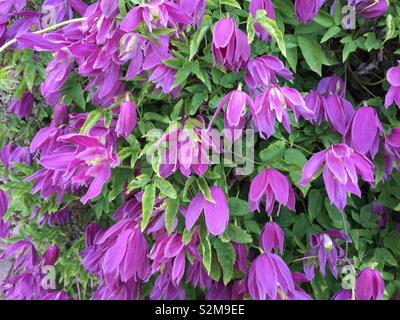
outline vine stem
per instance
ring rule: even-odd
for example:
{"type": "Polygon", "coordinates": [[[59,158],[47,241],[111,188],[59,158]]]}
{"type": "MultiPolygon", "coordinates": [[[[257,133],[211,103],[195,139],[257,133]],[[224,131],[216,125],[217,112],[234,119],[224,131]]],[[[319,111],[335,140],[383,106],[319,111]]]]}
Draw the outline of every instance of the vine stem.
{"type": "MultiPolygon", "coordinates": [[[[65,21],[62,22],[51,26],[47,28],[43,29],[33,32],[35,34],[43,34],[54,30],[67,25],[74,23],[82,22],[86,21],[87,18],[85,17],[80,17],[82,18],[77,18],[65,21]]],[[[7,49],[9,47],[17,42],[17,39],[15,38],[6,43],[1,47],[0,48],[0,53],[7,49]]]]}

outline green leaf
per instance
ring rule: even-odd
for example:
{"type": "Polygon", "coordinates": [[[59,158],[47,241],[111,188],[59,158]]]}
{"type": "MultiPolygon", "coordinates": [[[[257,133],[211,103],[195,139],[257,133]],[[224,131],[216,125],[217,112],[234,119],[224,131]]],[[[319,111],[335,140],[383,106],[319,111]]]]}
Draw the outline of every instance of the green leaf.
{"type": "Polygon", "coordinates": [[[121,17],[121,18],[125,18],[127,14],[126,6],[125,1],[126,0],[118,0],[119,2],[119,9],[121,17]]]}
{"type": "Polygon", "coordinates": [[[206,236],[201,237],[201,241],[200,246],[201,250],[202,260],[204,267],[209,275],[211,271],[212,257],[211,243],[210,243],[208,235],[204,235],[206,236]]]}
{"type": "Polygon", "coordinates": [[[199,187],[199,188],[203,194],[205,199],[210,202],[215,203],[215,201],[212,197],[211,192],[206,180],[202,177],[200,177],[197,179],[197,183],[199,187]]]}
{"type": "Polygon", "coordinates": [[[239,9],[241,9],[241,7],[239,3],[235,0],[219,0],[219,4],[222,5],[223,5],[239,9]]]}
{"type": "Polygon", "coordinates": [[[286,49],[286,48],[283,35],[281,31],[278,27],[275,20],[271,19],[266,15],[266,11],[264,10],[257,10],[256,17],[256,22],[258,22],[274,39],[276,41],[281,52],[285,57],[287,56],[286,49]]]}
{"type": "Polygon", "coordinates": [[[161,177],[156,176],[154,180],[154,181],[156,185],[163,195],[167,196],[168,198],[175,199],[177,198],[177,193],[174,187],[170,182],[165,179],[161,177]]]}
{"type": "Polygon", "coordinates": [[[249,214],[250,213],[248,209],[248,203],[245,201],[241,199],[235,198],[229,198],[228,202],[229,210],[231,216],[245,216],[249,214]]]}
{"type": "Polygon", "coordinates": [[[24,78],[26,82],[28,88],[31,92],[33,89],[36,77],[36,68],[34,64],[33,63],[29,63],[25,68],[24,73],[24,78]]]}
{"type": "Polygon", "coordinates": [[[233,270],[234,264],[236,260],[236,254],[234,249],[231,243],[225,243],[221,241],[218,237],[214,243],[214,248],[216,249],[218,260],[222,268],[223,274],[223,281],[226,286],[231,280],[233,276],[233,270]]]}
{"type": "Polygon", "coordinates": [[[392,266],[397,266],[398,264],[395,258],[391,252],[387,249],[385,248],[376,248],[374,254],[374,259],[380,263],[385,263],[385,262],[392,266]]]}
{"type": "Polygon", "coordinates": [[[103,114],[103,110],[95,110],[91,112],[90,112],[87,118],[80,131],[81,134],[85,134],[94,126],[95,126],[102,116],[103,114]]]}
{"type": "Polygon", "coordinates": [[[142,217],[141,228],[142,232],[145,230],[150,220],[153,209],[154,209],[155,195],[156,188],[154,184],[151,184],[146,186],[143,194],[142,201],[142,217]]]}
{"type": "Polygon", "coordinates": [[[229,238],[232,241],[243,244],[252,243],[252,238],[250,234],[249,233],[238,226],[230,224],[229,224],[227,228],[225,233],[229,238]]]}
{"type": "Polygon", "coordinates": [[[246,27],[247,35],[249,44],[251,44],[254,40],[255,34],[254,23],[254,19],[252,15],[250,13],[248,16],[246,27]]]}
{"type": "Polygon", "coordinates": [[[396,32],[396,27],[392,14],[388,14],[386,18],[386,34],[383,44],[394,37],[396,32]]]}
{"type": "Polygon", "coordinates": [[[205,15],[202,22],[201,26],[194,34],[192,39],[190,43],[189,54],[189,61],[191,61],[196,54],[198,50],[201,43],[212,24],[212,19],[209,15],[205,15]]]}
{"type": "Polygon", "coordinates": [[[338,34],[342,29],[338,26],[331,26],[326,32],[322,38],[320,42],[323,43],[329,40],[338,34]]]}
{"type": "Polygon", "coordinates": [[[342,61],[345,62],[351,53],[357,50],[358,46],[356,42],[352,39],[350,35],[341,39],[341,43],[344,43],[345,45],[342,54],[342,61]]]}
{"type": "Polygon", "coordinates": [[[302,35],[298,35],[298,43],[302,53],[306,62],[310,68],[312,70],[321,76],[323,59],[324,59],[324,54],[320,46],[314,39],[309,36],[302,35]]]}
{"type": "Polygon", "coordinates": [[[323,197],[322,193],[319,190],[313,189],[309,192],[308,197],[308,213],[310,217],[311,221],[312,221],[321,213],[323,202],[323,197]]]}
{"type": "Polygon", "coordinates": [[[267,163],[270,163],[281,158],[282,157],[284,153],[286,148],[286,144],[284,141],[278,140],[269,145],[268,148],[264,149],[260,152],[260,156],[261,160],[267,163]]]}
{"type": "Polygon", "coordinates": [[[172,232],[173,225],[174,219],[177,213],[179,208],[180,202],[179,198],[177,199],[169,199],[165,210],[165,226],[168,233],[170,235],[172,232]]]}
{"type": "Polygon", "coordinates": [[[304,155],[300,150],[296,149],[287,149],[285,153],[284,158],[287,163],[296,165],[297,166],[301,169],[302,169],[307,161],[306,157],[304,155]]]}

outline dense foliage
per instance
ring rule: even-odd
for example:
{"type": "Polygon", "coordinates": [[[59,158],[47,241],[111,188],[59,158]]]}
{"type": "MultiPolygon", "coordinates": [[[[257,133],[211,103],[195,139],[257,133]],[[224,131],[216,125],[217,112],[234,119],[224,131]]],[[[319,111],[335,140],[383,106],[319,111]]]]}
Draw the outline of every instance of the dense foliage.
{"type": "Polygon", "coordinates": [[[359,299],[395,299],[400,294],[400,173],[400,119],[400,67],[398,63],[400,32],[400,3],[396,0],[153,0],[0,0],[0,236],[6,245],[0,259],[12,261],[10,273],[1,282],[0,290],[6,299],[359,299]]]}

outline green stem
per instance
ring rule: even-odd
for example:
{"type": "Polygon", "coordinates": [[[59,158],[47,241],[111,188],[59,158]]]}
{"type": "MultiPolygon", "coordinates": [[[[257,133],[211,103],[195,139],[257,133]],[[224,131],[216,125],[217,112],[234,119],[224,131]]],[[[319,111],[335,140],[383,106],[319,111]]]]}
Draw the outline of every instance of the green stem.
{"type": "MultiPolygon", "coordinates": [[[[76,23],[85,21],[88,18],[83,17],[82,18],[78,18],[65,21],[62,22],[49,27],[38,31],[32,32],[35,34],[43,34],[48,32],[59,28],[73,23],[76,23]]],[[[7,49],[9,47],[17,42],[17,39],[15,38],[6,43],[1,47],[0,48],[0,53],[7,49]]]]}

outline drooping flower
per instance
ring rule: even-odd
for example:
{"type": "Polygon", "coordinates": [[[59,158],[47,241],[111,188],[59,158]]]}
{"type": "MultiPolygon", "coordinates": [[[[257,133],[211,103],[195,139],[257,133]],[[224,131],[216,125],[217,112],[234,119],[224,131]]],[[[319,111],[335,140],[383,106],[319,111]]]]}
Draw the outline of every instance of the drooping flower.
{"type": "Polygon", "coordinates": [[[231,18],[226,18],[218,21],[215,25],[213,31],[212,51],[214,62],[214,67],[218,63],[222,65],[223,67],[232,71],[237,72],[246,67],[250,57],[250,46],[246,34],[238,28],[236,22],[231,18]]]}
{"type": "Polygon", "coordinates": [[[266,168],[254,178],[251,184],[249,194],[248,201],[249,211],[260,211],[259,205],[264,195],[266,201],[265,210],[270,216],[273,212],[275,200],[281,205],[287,206],[290,210],[295,211],[295,195],[292,187],[287,178],[283,174],[276,170],[271,168],[266,168]]]}
{"type": "Polygon", "coordinates": [[[310,121],[316,125],[320,125],[321,123],[325,118],[325,109],[326,109],[325,105],[326,101],[324,97],[322,95],[315,91],[310,91],[304,98],[305,103],[308,109],[312,110],[312,111],[314,115],[312,119],[310,121]]]}
{"type": "Polygon", "coordinates": [[[68,123],[69,119],[68,112],[68,106],[65,104],[61,103],[57,103],[54,107],[54,109],[53,122],[56,127],[58,127],[68,123]]]}
{"type": "Polygon", "coordinates": [[[247,67],[247,72],[245,76],[246,85],[251,89],[263,89],[271,84],[275,84],[277,81],[277,75],[289,81],[293,79],[293,75],[285,66],[281,60],[274,56],[270,55],[264,55],[253,59],[251,59],[247,67]]]}
{"type": "Polygon", "coordinates": [[[253,101],[249,95],[241,90],[241,87],[238,88],[240,89],[232,91],[223,97],[216,110],[212,119],[209,124],[210,129],[216,118],[219,114],[224,106],[227,105],[224,114],[224,119],[225,135],[227,139],[231,141],[235,141],[239,139],[242,135],[242,131],[245,124],[246,108],[248,105],[253,115],[255,113],[253,101]]]}
{"type": "Polygon", "coordinates": [[[171,1],[163,0],[153,0],[151,1],[142,3],[140,6],[133,7],[128,13],[121,24],[121,30],[128,32],[135,31],[139,24],[143,21],[146,25],[151,33],[153,29],[165,28],[170,27],[175,28],[175,24],[181,24],[187,26],[192,23],[193,19],[186,11],[181,9],[177,4],[171,1]]]}
{"type": "Polygon", "coordinates": [[[283,260],[277,255],[270,253],[263,253],[254,260],[251,265],[247,277],[247,286],[250,296],[255,300],[270,300],[287,299],[287,297],[295,292],[295,288],[292,276],[289,269],[283,260]]]}
{"type": "Polygon", "coordinates": [[[305,255],[304,264],[304,272],[308,280],[311,281],[315,275],[315,263],[318,261],[319,269],[324,278],[326,274],[326,264],[328,263],[333,276],[337,279],[338,275],[337,265],[340,259],[341,259],[345,256],[345,252],[337,242],[338,239],[348,242],[352,242],[349,237],[341,232],[336,230],[329,230],[319,233],[314,233],[310,235],[310,242],[311,250],[305,255]],[[318,256],[318,260],[315,260],[314,256],[318,256]]]}
{"type": "Polygon", "coordinates": [[[374,19],[379,17],[383,15],[388,9],[388,1],[386,0],[348,0],[348,4],[352,6],[355,6],[356,10],[357,13],[362,17],[368,19],[374,19]]]}
{"type": "Polygon", "coordinates": [[[379,150],[380,138],[380,134],[384,133],[384,130],[377,113],[375,109],[371,107],[360,107],[354,114],[348,126],[344,139],[347,145],[364,155],[370,156],[373,160],[379,150]]]}
{"type": "Polygon", "coordinates": [[[4,222],[4,214],[7,212],[8,208],[8,198],[6,194],[3,190],[0,189],[0,238],[8,238],[10,235],[10,225],[9,221],[4,222]]]}
{"type": "MultiPolygon", "coordinates": [[[[256,14],[258,10],[265,10],[266,14],[267,17],[273,20],[275,20],[275,9],[273,4],[271,0],[251,0],[249,7],[249,11],[251,15],[252,15],[254,19],[256,18],[256,14]]],[[[255,33],[257,37],[263,40],[270,41],[272,40],[272,36],[258,23],[255,23],[254,28],[255,33]]]]}
{"type": "Polygon", "coordinates": [[[331,299],[334,300],[352,300],[352,291],[350,290],[340,289],[342,290],[337,291],[331,299]]]}
{"type": "Polygon", "coordinates": [[[323,96],[338,95],[342,97],[344,97],[346,89],[345,82],[338,76],[334,75],[334,76],[325,77],[321,79],[317,86],[316,90],[319,94],[323,96]]]}
{"type": "Polygon", "coordinates": [[[33,108],[34,100],[34,96],[29,92],[25,92],[22,96],[21,100],[17,97],[11,102],[8,108],[9,111],[14,113],[18,117],[26,120],[31,116],[33,108]]]}
{"type": "Polygon", "coordinates": [[[385,107],[388,108],[395,102],[400,109],[400,66],[396,66],[398,67],[393,67],[388,70],[387,75],[387,79],[390,85],[390,87],[387,93],[385,100],[385,107]]]}
{"type": "Polygon", "coordinates": [[[388,136],[385,136],[385,139],[384,148],[386,152],[385,159],[385,172],[386,176],[390,176],[392,172],[395,161],[399,162],[400,160],[400,128],[393,128],[391,132],[388,136]]]}
{"type": "Polygon", "coordinates": [[[300,115],[306,119],[312,119],[313,113],[306,105],[302,97],[298,91],[292,88],[286,87],[280,87],[276,85],[271,85],[262,93],[257,95],[255,99],[253,115],[254,121],[256,126],[259,131],[262,138],[265,138],[264,133],[268,139],[274,132],[276,121],[282,123],[287,132],[291,133],[291,127],[289,115],[287,111],[287,107],[293,111],[296,121],[299,121],[300,115]]]}
{"type": "Polygon", "coordinates": [[[43,264],[44,265],[54,265],[57,260],[59,256],[59,251],[60,253],[58,246],[54,245],[50,245],[46,250],[43,256],[44,259],[43,264]]]}
{"type": "Polygon", "coordinates": [[[200,27],[201,23],[202,23],[206,7],[206,0],[178,0],[179,6],[188,13],[190,17],[192,17],[193,23],[192,21],[193,26],[200,27]]]}
{"type": "Polygon", "coordinates": [[[127,139],[128,137],[132,132],[135,128],[137,124],[137,115],[136,106],[134,102],[132,101],[125,101],[120,105],[119,114],[118,120],[116,126],[116,131],[118,136],[123,136],[127,139]]]}
{"type": "Polygon", "coordinates": [[[344,144],[337,144],[329,147],[329,149],[318,152],[311,157],[303,168],[302,177],[299,183],[304,186],[307,185],[316,174],[320,167],[324,165],[323,173],[323,177],[328,196],[331,202],[341,211],[345,208],[347,201],[347,191],[359,197],[361,196],[361,191],[358,185],[358,174],[365,181],[372,184],[374,181],[374,171],[373,173],[374,164],[368,158],[344,144]]]}
{"type": "Polygon", "coordinates": [[[354,109],[350,102],[338,95],[331,95],[326,98],[325,109],[326,118],[335,130],[342,135],[345,135],[348,126],[351,120],[354,113],[354,109]]]}
{"type": "Polygon", "coordinates": [[[310,23],[318,14],[321,7],[328,1],[326,0],[296,0],[295,3],[295,10],[296,16],[299,22],[306,24],[310,23]]]}
{"type": "Polygon", "coordinates": [[[265,252],[272,252],[277,253],[278,249],[282,255],[283,254],[284,242],[284,233],[280,226],[274,222],[271,221],[266,223],[262,231],[260,238],[260,244],[262,248],[263,248],[265,252]]]}
{"type": "Polygon", "coordinates": [[[376,214],[379,217],[376,223],[380,228],[384,228],[387,226],[388,222],[388,211],[380,202],[376,201],[375,200],[372,204],[372,212],[376,214]]]}
{"type": "Polygon", "coordinates": [[[165,178],[168,177],[178,170],[185,176],[189,176],[193,173],[202,177],[209,167],[210,161],[208,154],[209,149],[212,148],[215,152],[219,152],[219,145],[217,141],[211,137],[205,129],[204,119],[200,116],[195,119],[184,119],[182,128],[173,129],[162,136],[157,143],[156,147],[165,146],[165,151],[162,151],[162,157],[160,167],[160,175],[165,178]]]}
{"type": "Polygon", "coordinates": [[[377,271],[370,268],[366,268],[361,271],[356,280],[356,284],[355,291],[357,300],[381,300],[385,289],[385,285],[381,274],[377,271]]]}
{"type": "Polygon", "coordinates": [[[131,32],[123,35],[120,40],[119,49],[119,53],[118,57],[122,64],[130,61],[126,76],[127,81],[132,79],[143,71],[144,51],[146,41],[141,35],[137,33],[131,32]]]}
{"type": "Polygon", "coordinates": [[[288,295],[288,299],[291,300],[302,300],[306,301],[308,300],[312,300],[314,299],[299,286],[300,284],[305,282],[309,282],[309,281],[305,275],[299,272],[292,272],[292,277],[295,284],[295,292],[288,295]]]}
{"type": "Polygon", "coordinates": [[[186,225],[186,229],[189,230],[193,227],[202,212],[204,211],[205,221],[208,230],[210,234],[217,236],[223,234],[225,231],[229,221],[229,210],[226,198],[222,188],[215,186],[210,187],[211,196],[214,202],[209,201],[204,197],[203,193],[199,193],[196,197],[193,198],[189,206],[185,217],[186,225]]]}

